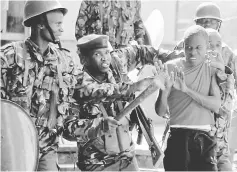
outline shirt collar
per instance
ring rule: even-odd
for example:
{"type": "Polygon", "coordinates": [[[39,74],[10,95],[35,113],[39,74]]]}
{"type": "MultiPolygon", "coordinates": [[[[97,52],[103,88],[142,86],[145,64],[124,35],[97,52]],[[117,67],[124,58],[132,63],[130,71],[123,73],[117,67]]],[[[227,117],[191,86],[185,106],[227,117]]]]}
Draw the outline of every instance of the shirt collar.
{"type": "Polygon", "coordinates": [[[42,54],[44,55],[41,54],[39,46],[33,42],[30,38],[27,38],[25,41],[26,44],[29,48],[36,56],[36,57],[39,61],[43,61],[43,56],[46,57],[48,57],[52,55],[53,53],[54,55],[54,52],[52,48],[52,45],[49,43],[48,47],[44,53],[42,54]]]}
{"type": "Polygon", "coordinates": [[[106,83],[104,82],[114,83],[115,85],[116,82],[113,75],[112,71],[109,69],[106,74],[106,77],[104,81],[100,81],[93,76],[89,71],[85,65],[83,68],[84,71],[88,73],[91,77],[99,83],[106,83]]]}

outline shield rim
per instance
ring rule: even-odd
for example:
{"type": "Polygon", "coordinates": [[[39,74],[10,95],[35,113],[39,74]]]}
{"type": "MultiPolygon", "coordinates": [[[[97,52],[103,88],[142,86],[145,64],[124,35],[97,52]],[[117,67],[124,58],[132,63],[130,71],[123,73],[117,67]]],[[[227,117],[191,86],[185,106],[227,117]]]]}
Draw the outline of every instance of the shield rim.
{"type": "Polygon", "coordinates": [[[24,112],[28,115],[26,115],[27,117],[31,122],[30,122],[32,125],[34,129],[36,134],[35,133],[36,137],[36,141],[37,139],[36,145],[37,147],[35,151],[37,155],[35,159],[34,170],[38,170],[37,169],[39,162],[39,145],[38,134],[37,134],[38,132],[35,126],[35,125],[32,120],[28,112],[18,104],[10,100],[5,99],[1,99],[1,102],[5,103],[3,102],[9,103],[18,107],[24,112]]]}

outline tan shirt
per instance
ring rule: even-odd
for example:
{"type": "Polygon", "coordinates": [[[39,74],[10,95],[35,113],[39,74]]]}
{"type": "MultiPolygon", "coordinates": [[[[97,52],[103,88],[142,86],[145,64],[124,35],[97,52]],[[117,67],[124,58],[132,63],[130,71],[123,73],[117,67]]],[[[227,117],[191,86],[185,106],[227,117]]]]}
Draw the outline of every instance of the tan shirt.
{"type": "MultiPolygon", "coordinates": [[[[170,113],[170,125],[209,125],[214,124],[214,114],[208,109],[202,106],[195,101],[188,95],[179,90],[172,88],[170,94],[168,98],[168,102],[170,113]]],[[[184,69],[185,79],[186,85],[193,90],[207,96],[209,93],[210,88],[211,84],[211,78],[213,74],[213,73],[210,67],[204,62],[192,68],[188,69],[184,69]]],[[[179,59],[178,59],[171,63],[174,63],[172,64],[168,64],[168,69],[170,73],[174,68],[176,64],[178,67],[182,67],[184,68],[183,64],[183,60],[179,59]]]]}

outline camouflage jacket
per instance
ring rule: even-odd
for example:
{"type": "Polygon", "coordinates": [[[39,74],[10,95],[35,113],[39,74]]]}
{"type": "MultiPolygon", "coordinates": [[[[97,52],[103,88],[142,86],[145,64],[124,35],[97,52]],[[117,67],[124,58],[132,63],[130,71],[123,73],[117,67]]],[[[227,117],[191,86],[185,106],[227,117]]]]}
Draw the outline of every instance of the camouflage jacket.
{"type": "Polygon", "coordinates": [[[104,34],[109,36],[109,40],[111,44],[114,48],[118,48],[128,45],[129,41],[136,40],[139,44],[143,44],[144,40],[144,36],[146,33],[142,20],[140,16],[141,3],[139,0],[125,1],[118,1],[108,0],[100,1],[82,0],[78,16],[76,23],[75,32],[76,39],[78,39],[85,35],[92,34],[92,33],[99,34],[104,34]]]}
{"type": "Polygon", "coordinates": [[[37,45],[28,38],[27,40],[20,42],[14,42],[1,47],[1,97],[15,102],[22,106],[30,115],[38,131],[39,139],[40,153],[46,153],[48,150],[57,149],[58,145],[58,136],[62,130],[64,118],[69,114],[72,108],[71,107],[74,101],[72,98],[73,91],[76,83],[76,74],[77,76],[75,65],[68,50],[56,48],[53,44],[49,44],[48,48],[44,54],[41,54],[37,45]]]}
{"type": "Polygon", "coordinates": [[[218,114],[215,114],[215,124],[212,128],[211,132],[211,135],[216,135],[217,139],[217,155],[218,157],[224,154],[228,156],[229,152],[228,135],[231,122],[231,119],[233,110],[233,106],[234,100],[233,102],[234,96],[234,78],[233,74],[228,74],[227,73],[225,82],[223,82],[219,83],[220,88],[221,92],[221,98],[222,102],[221,103],[221,107],[218,114]]]}
{"type": "Polygon", "coordinates": [[[234,81],[235,79],[234,83],[234,87],[236,91],[237,89],[237,56],[233,53],[232,49],[227,45],[228,44],[222,43],[222,56],[224,60],[226,66],[230,67],[233,71],[234,81]]]}
{"type": "MultiPolygon", "coordinates": [[[[157,56],[157,51],[151,47],[145,46],[131,46],[111,52],[112,59],[115,59],[118,69],[111,68],[111,70],[107,74],[107,79],[101,82],[96,79],[90,74],[86,68],[84,68],[83,73],[78,81],[75,91],[74,97],[79,105],[80,116],[70,116],[65,124],[64,130],[64,136],[66,139],[77,140],[79,149],[79,162],[82,161],[86,163],[85,161],[95,162],[102,159],[109,154],[105,147],[106,143],[104,130],[105,131],[106,126],[103,122],[104,110],[110,116],[116,116],[121,108],[119,106],[119,100],[124,104],[132,100],[133,96],[126,93],[130,86],[130,82],[123,82],[120,76],[120,72],[125,75],[129,71],[133,69],[141,62],[143,64],[153,64],[154,60],[164,55],[164,52],[157,56]],[[101,109],[101,103],[103,106],[101,109]]],[[[130,142],[129,145],[128,153],[134,152],[134,144],[132,143],[131,136],[129,135],[121,138],[130,142]]],[[[115,140],[110,143],[110,145],[116,145],[115,140]]],[[[128,126],[125,126],[124,132],[128,130],[128,126]]]]}

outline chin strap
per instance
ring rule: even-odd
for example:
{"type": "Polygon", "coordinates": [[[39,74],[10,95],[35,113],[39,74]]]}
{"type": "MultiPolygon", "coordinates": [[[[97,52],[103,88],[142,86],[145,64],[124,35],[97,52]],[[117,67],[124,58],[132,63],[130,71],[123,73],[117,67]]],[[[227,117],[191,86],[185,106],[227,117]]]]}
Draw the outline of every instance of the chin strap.
{"type": "Polygon", "coordinates": [[[51,37],[53,41],[51,41],[55,44],[59,44],[58,45],[60,49],[62,48],[60,40],[56,40],[52,30],[50,26],[49,25],[46,13],[43,15],[43,16],[45,20],[45,26],[49,32],[51,37]]]}

